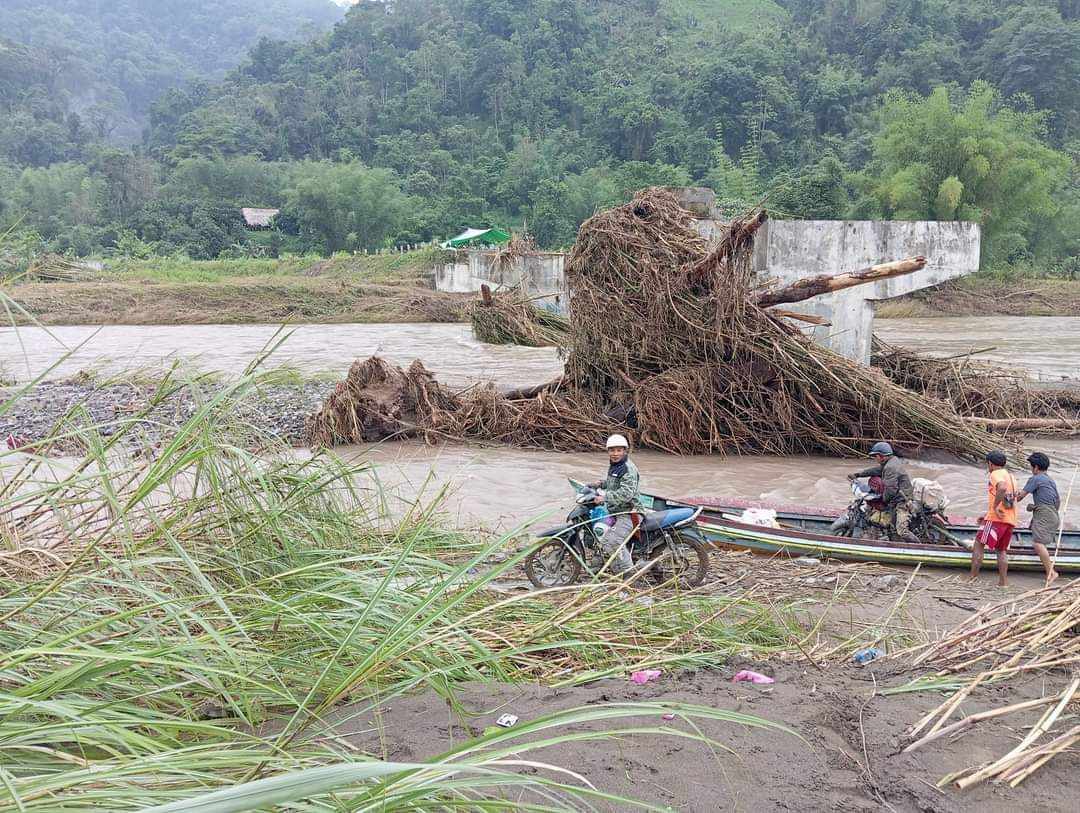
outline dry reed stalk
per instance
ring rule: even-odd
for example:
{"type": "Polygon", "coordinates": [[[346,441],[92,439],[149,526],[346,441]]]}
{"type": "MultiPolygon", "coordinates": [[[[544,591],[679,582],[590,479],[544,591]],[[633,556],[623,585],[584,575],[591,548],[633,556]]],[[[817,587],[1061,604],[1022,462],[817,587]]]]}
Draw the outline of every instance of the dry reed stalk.
{"type": "Polygon", "coordinates": [[[1040,388],[1023,372],[972,359],[971,354],[946,358],[934,358],[892,345],[874,338],[871,363],[900,386],[950,404],[961,416],[994,420],[1013,420],[1029,418],[1054,419],[1064,425],[1074,425],[1080,417],[1080,391],[1066,388],[1040,388]]]}
{"type": "Polygon", "coordinates": [[[1038,749],[1034,749],[1022,758],[1018,758],[1014,764],[999,774],[1000,780],[1007,782],[1014,788],[1044,765],[1055,756],[1070,748],[1080,740],[1080,726],[1075,726],[1070,731],[1038,749]]]}
{"type": "Polygon", "coordinates": [[[1006,754],[990,765],[976,771],[963,778],[956,780],[955,784],[960,789],[966,789],[1003,773],[1016,764],[1018,760],[1022,759],[1032,744],[1051,728],[1080,687],[1080,679],[1074,679],[1057,704],[1047,711],[1039,721],[1028,733],[1021,742],[1006,754]]]}
{"type": "Polygon", "coordinates": [[[1034,590],[975,612],[939,641],[905,653],[918,653],[912,663],[936,665],[938,676],[957,674],[977,667],[981,669],[946,700],[923,717],[907,732],[913,738],[929,726],[927,733],[907,745],[905,752],[916,750],[942,738],[966,731],[980,721],[1044,706],[1051,706],[1013,749],[990,764],[948,776],[942,782],[953,781],[962,790],[992,778],[1018,785],[1052,758],[1076,742],[1076,729],[1045,745],[1035,745],[1053,727],[1068,706],[1076,700],[1080,682],[1075,672],[1068,686],[1058,694],[976,713],[949,725],[944,725],[964,700],[972,697],[976,689],[1025,671],[1074,669],[1080,657],[1080,580],[1034,590]]]}
{"type": "Polygon", "coordinates": [[[44,282],[72,282],[88,280],[93,278],[96,272],[90,268],[61,255],[50,253],[45,253],[32,262],[26,272],[27,279],[44,282]]]}
{"type": "Polygon", "coordinates": [[[1048,697],[1044,697],[970,715],[950,725],[930,733],[911,743],[903,749],[901,753],[906,753],[920,749],[937,740],[967,729],[982,721],[1012,713],[1042,706],[1057,702],[1061,698],[1061,694],[1048,697]]]}

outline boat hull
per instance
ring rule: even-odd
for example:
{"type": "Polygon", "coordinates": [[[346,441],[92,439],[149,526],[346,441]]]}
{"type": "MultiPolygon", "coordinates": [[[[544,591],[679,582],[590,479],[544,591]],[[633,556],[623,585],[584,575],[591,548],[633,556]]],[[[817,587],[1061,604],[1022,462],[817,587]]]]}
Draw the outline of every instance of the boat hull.
{"type": "MultiPolygon", "coordinates": [[[[943,567],[970,568],[972,556],[970,551],[955,545],[912,544],[882,540],[858,540],[824,533],[836,516],[798,512],[777,511],[778,528],[739,522],[743,508],[735,505],[714,504],[696,499],[675,500],[653,496],[649,501],[657,508],[685,505],[704,507],[698,521],[699,529],[711,543],[724,547],[749,550],[761,554],[829,558],[843,561],[943,567]]],[[[1042,571],[1043,567],[1031,544],[1030,530],[1018,528],[1008,552],[1009,569],[1042,571]]],[[[1080,532],[1065,531],[1054,567],[1060,572],[1080,573],[1080,532]]],[[[976,525],[949,525],[949,532],[969,545],[977,532],[976,525]]],[[[982,568],[991,569],[997,566],[997,554],[986,549],[982,568]]]]}

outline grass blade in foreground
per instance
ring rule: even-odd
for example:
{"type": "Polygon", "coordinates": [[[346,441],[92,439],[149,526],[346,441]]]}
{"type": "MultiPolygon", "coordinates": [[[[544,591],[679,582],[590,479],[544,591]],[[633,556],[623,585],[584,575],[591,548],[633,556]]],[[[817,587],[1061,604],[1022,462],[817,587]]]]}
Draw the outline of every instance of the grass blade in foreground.
{"type": "MultiPolygon", "coordinates": [[[[505,596],[488,589],[519,557],[489,568],[484,561],[506,542],[471,538],[436,527],[422,510],[403,526],[385,518],[362,488],[370,470],[326,455],[303,460],[279,446],[256,458],[234,443],[231,408],[256,382],[252,375],[213,395],[156,457],[136,455],[135,418],[106,441],[91,427],[74,425],[65,431],[82,432],[86,459],[49,467],[24,454],[0,451],[0,534],[8,561],[36,547],[50,555],[0,578],[0,810],[132,810],[175,802],[269,777],[368,759],[331,738],[322,712],[347,697],[350,713],[361,714],[403,692],[430,687],[451,701],[460,681],[531,681],[573,683],[650,664],[714,666],[734,651],[767,654],[787,647],[792,623],[754,604],[674,595],[659,598],[648,613],[637,612],[616,594],[596,587],[570,596],[505,596]]],[[[564,728],[588,715],[611,720],[671,707],[591,707],[466,743],[441,761],[374,776],[348,791],[355,807],[479,805],[487,797],[511,807],[502,790],[528,783],[530,804],[551,808],[583,804],[600,793],[570,781],[515,775],[521,753],[546,745],[557,762],[557,745],[582,735],[564,728]]],[[[758,726],[764,721],[693,707],[677,710],[688,720],[708,718],[758,726]]],[[[325,793],[304,809],[336,809],[325,793]]],[[[628,731],[690,736],[663,727],[628,731]]]]}

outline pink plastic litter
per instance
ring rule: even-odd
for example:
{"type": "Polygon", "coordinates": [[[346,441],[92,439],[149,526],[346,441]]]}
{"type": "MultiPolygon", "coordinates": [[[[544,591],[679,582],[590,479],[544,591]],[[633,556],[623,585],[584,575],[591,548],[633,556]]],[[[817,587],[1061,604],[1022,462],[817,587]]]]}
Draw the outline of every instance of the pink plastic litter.
{"type": "Polygon", "coordinates": [[[755,684],[772,684],[775,682],[773,678],[750,670],[742,670],[733,677],[733,682],[738,682],[749,681],[755,684]]]}
{"type": "Polygon", "coordinates": [[[631,676],[631,681],[639,685],[643,685],[660,677],[662,671],[653,669],[635,671],[631,676]]]}
{"type": "Polygon", "coordinates": [[[667,713],[663,715],[662,714],[662,719],[666,721],[669,721],[674,720],[676,714],[672,713],[667,713]]]}

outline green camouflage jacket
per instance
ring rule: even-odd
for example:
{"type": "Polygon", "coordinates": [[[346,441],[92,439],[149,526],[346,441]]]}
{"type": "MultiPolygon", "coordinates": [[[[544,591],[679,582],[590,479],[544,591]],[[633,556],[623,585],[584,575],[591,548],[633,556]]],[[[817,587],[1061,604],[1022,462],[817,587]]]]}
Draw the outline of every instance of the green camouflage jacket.
{"type": "Polygon", "coordinates": [[[632,461],[628,460],[625,473],[620,477],[607,476],[603,481],[602,486],[605,497],[605,506],[610,513],[617,513],[640,508],[639,496],[640,492],[640,473],[632,461]]]}

